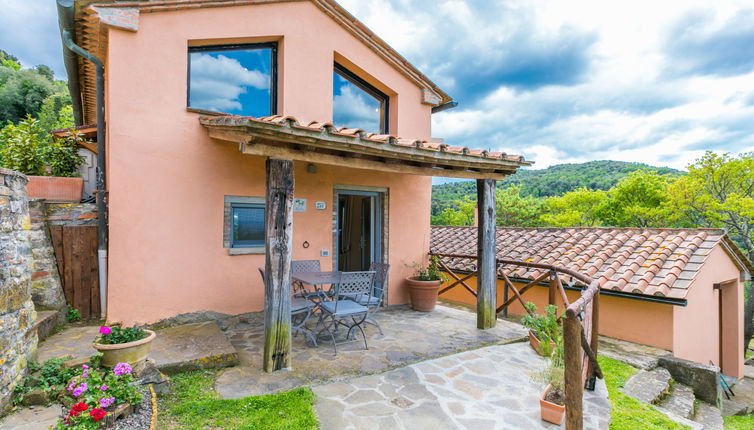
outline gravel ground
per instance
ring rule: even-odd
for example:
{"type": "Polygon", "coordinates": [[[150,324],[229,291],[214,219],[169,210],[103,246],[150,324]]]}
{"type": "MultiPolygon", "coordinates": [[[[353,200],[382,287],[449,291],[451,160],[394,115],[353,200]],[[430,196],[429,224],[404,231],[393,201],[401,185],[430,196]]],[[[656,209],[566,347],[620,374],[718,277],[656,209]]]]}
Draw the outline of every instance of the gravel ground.
{"type": "Polygon", "coordinates": [[[143,398],[142,402],[136,409],[136,411],[127,417],[116,421],[116,425],[111,428],[118,430],[148,430],[150,426],[152,411],[151,393],[148,387],[144,387],[141,391],[143,398]]]}

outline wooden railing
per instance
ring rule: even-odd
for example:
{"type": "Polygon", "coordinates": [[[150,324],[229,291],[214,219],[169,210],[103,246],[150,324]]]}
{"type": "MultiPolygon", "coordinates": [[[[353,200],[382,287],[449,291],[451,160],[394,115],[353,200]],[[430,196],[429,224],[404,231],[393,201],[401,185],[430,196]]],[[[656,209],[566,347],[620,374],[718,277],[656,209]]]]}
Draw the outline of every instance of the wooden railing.
{"type": "MultiPolygon", "coordinates": [[[[597,360],[599,323],[599,283],[587,275],[569,269],[547,264],[504,259],[497,259],[497,275],[504,283],[503,303],[496,308],[497,313],[507,313],[508,307],[517,301],[526,309],[523,295],[533,287],[547,281],[549,290],[548,298],[549,304],[556,304],[556,297],[559,295],[565,309],[561,316],[563,331],[565,375],[566,429],[581,429],[583,425],[583,388],[593,389],[596,376],[602,379],[602,373],[597,360]],[[518,289],[503,269],[510,266],[525,267],[533,270],[533,279],[518,289]],[[578,299],[571,303],[568,298],[561,277],[566,277],[584,286],[578,299]],[[508,298],[508,291],[512,291],[513,297],[508,298]]],[[[446,259],[476,260],[476,256],[471,255],[430,253],[438,258],[439,265],[452,278],[449,284],[440,291],[440,295],[460,286],[473,295],[478,293],[465,282],[479,274],[475,265],[469,264],[474,268],[459,275],[449,268],[446,259]]]]}

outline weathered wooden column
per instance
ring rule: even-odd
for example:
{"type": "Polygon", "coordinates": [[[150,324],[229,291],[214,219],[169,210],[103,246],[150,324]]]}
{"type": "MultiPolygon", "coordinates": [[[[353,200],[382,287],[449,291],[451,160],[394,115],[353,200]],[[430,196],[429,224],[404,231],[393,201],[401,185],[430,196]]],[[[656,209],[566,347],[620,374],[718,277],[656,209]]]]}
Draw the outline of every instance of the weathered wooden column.
{"type": "MultiPolygon", "coordinates": [[[[592,305],[591,337],[590,342],[590,347],[595,357],[598,355],[599,335],[599,304],[600,294],[598,292],[593,295],[591,306],[592,305]]],[[[588,363],[588,376],[591,380],[589,389],[594,390],[594,376],[593,378],[594,370],[594,366],[591,360],[588,363]]]]}
{"type": "Polygon", "coordinates": [[[583,355],[581,345],[581,324],[576,314],[572,310],[567,310],[563,322],[564,350],[564,374],[565,396],[566,416],[565,418],[567,430],[581,430],[583,427],[583,383],[582,365],[583,355]]]}
{"type": "Polygon", "coordinates": [[[478,273],[477,296],[477,325],[479,329],[487,329],[495,326],[496,320],[496,283],[497,279],[496,266],[496,229],[495,180],[485,179],[477,179],[478,216],[478,236],[477,259],[478,273]]]}
{"type": "Polygon", "coordinates": [[[267,159],[266,164],[265,236],[265,339],[263,361],[263,369],[268,372],[291,367],[291,323],[290,308],[291,274],[290,270],[291,262],[293,227],[292,209],[293,205],[294,179],[293,162],[289,160],[267,159]]]}

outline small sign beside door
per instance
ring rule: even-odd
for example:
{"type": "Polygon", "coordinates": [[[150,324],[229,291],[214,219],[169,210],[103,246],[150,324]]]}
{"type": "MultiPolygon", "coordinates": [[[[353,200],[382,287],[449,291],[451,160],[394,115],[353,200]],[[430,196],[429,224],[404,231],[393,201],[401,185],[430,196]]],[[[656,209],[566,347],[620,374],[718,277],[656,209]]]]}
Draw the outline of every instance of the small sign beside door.
{"type": "Polygon", "coordinates": [[[300,198],[296,198],[295,200],[294,198],[293,211],[296,212],[305,212],[306,210],[306,199],[300,198]]]}
{"type": "Polygon", "coordinates": [[[322,210],[326,209],[326,203],[323,201],[317,201],[315,204],[315,208],[318,210],[322,210]]]}

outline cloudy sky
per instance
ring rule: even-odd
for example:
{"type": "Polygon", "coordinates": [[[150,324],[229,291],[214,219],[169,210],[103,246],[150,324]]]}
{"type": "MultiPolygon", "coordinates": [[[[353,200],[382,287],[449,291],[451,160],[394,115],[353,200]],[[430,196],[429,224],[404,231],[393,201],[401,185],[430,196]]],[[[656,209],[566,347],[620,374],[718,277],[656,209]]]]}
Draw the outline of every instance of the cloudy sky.
{"type": "MultiPolygon", "coordinates": [[[[343,0],[339,2],[417,66],[460,103],[456,109],[433,116],[433,134],[449,143],[523,154],[540,168],[559,163],[604,159],[625,160],[682,168],[708,149],[736,153],[754,150],[754,0],[634,0],[628,1],[580,0],[343,0]]],[[[53,0],[2,0],[3,12],[0,16],[0,48],[15,54],[27,65],[48,64],[60,75],[64,74],[53,0]]]]}

